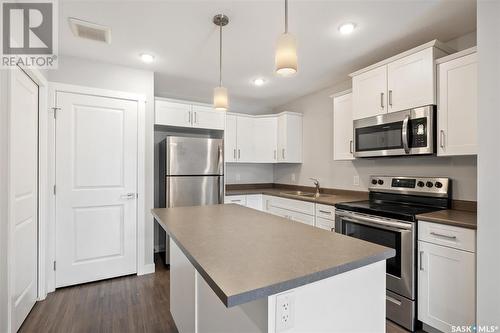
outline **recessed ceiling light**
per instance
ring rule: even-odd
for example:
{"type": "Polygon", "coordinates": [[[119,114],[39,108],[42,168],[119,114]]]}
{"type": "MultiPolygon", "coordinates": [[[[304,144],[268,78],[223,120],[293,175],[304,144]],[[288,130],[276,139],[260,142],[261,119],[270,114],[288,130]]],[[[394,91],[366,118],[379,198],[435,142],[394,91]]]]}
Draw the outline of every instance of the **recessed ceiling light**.
{"type": "Polygon", "coordinates": [[[261,78],[257,78],[253,80],[253,84],[256,86],[261,86],[266,83],[265,79],[261,78]]]}
{"type": "Polygon", "coordinates": [[[344,23],[340,25],[338,29],[340,32],[340,33],[345,35],[349,34],[353,32],[356,26],[355,23],[344,23]]]}
{"type": "Polygon", "coordinates": [[[150,54],[148,54],[144,53],[140,55],[141,59],[144,63],[152,63],[154,60],[154,56],[150,54]]]}

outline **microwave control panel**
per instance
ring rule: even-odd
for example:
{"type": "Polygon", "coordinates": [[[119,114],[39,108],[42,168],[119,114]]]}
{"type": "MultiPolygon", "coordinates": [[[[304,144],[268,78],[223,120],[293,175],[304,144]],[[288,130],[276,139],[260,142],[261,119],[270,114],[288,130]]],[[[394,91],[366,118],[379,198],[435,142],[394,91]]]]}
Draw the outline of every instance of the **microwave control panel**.
{"type": "Polygon", "coordinates": [[[428,147],[428,142],[427,118],[419,118],[417,119],[410,119],[409,123],[409,127],[410,131],[409,132],[410,136],[409,139],[411,148],[428,147]]]}

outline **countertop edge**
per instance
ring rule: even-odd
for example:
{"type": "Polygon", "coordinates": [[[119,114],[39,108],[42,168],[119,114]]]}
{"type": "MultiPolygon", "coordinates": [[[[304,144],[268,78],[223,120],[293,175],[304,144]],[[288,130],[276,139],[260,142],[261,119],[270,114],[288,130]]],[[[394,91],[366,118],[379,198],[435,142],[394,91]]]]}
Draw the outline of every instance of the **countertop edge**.
{"type": "Polygon", "coordinates": [[[437,217],[431,217],[424,215],[417,215],[416,217],[418,221],[435,223],[452,226],[459,227],[472,230],[477,230],[477,225],[473,225],[469,223],[466,223],[458,221],[453,221],[437,217]]]}
{"type": "Polygon", "coordinates": [[[235,295],[227,296],[209,275],[188,252],[178,240],[169,232],[167,227],[152,208],[151,213],[162,227],[172,238],[200,275],[204,278],[207,283],[227,308],[246,303],[281,292],[295,288],[327,278],[331,277],[387,259],[395,256],[395,249],[390,249],[375,255],[321,271],[312,273],[308,275],[290,280],[284,281],[268,286],[256,289],[235,295]]]}

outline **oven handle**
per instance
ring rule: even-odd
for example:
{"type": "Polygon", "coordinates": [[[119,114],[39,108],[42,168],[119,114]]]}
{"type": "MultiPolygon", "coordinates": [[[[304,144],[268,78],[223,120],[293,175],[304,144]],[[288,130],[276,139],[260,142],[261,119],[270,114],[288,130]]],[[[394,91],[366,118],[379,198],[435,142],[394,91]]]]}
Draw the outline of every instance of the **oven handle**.
{"type": "Polygon", "coordinates": [[[409,138],[408,140],[409,135],[408,130],[408,125],[410,116],[408,115],[406,115],[404,121],[403,119],[402,132],[402,141],[404,150],[406,154],[409,154],[410,153],[409,142],[409,138]]]}
{"type": "Polygon", "coordinates": [[[412,230],[412,226],[409,224],[393,221],[388,221],[371,217],[359,216],[349,216],[342,214],[337,214],[344,220],[349,221],[353,223],[357,223],[374,226],[372,225],[388,227],[394,229],[412,230]]]}

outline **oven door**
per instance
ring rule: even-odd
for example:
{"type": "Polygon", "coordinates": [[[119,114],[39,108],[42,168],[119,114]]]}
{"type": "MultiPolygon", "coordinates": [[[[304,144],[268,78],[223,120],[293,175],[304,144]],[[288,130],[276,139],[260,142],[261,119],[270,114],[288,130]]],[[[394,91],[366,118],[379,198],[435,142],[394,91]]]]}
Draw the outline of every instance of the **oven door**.
{"type": "Polygon", "coordinates": [[[434,115],[435,111],[433,105],[419,108],[380,115],[354,121],[354,157],[369,157],[392,156],[430,154],[435,152],[435,130],[434,115]]]}
{"type": "Polygon", "coordinates": [[[366,241],[392,248],[396,251],[396,256],[387,260],[386,262],[387,282],[387,289],[411,299],[415,299],[415,276],[414,272],[415,258],[415,225],[409,222],[350,212],[338,210],[336,211],[335,230],[337,232],[366,241]]]}

